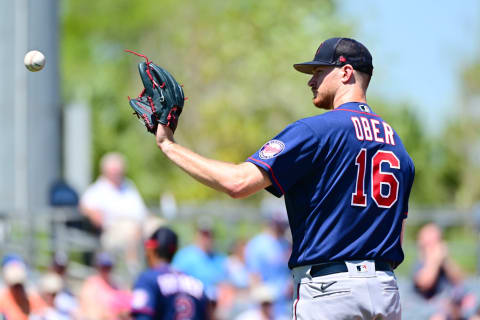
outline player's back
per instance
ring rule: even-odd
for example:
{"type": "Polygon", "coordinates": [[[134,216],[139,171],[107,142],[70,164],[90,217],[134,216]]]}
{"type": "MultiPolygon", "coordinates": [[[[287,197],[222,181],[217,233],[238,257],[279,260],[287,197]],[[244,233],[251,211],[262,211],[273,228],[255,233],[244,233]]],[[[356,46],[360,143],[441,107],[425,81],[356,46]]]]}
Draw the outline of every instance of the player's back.
{"type": "Polygon", "coordinates": [[[132,314],[134,319],[170,320],[170,319],[189,320],[201,320],[208,319],[207,315],[208,309],[208,301],[204,293],[204,286],[199,280],[180,272],[174,270],[167,265],[164,265],[159,267],[146,270],[138,277],[134,288],[132,306],[132,314]]]}
{"type": "Polygon", "coordinates": [[[414,171],[413,163],[399,137],[390,125],[370,110],[369,105],[358,103],[347,103],[332,111],[319,116],[303,119],[298,122],[312,130],[312,138],[317,140],[312,144],[316,149],[311,159],[311,165],[285,194],[285,198],[294,240],[292,257],[289,263],[291,267],[337,260],[378,259],[397,264],[404,260],[400,242],[401,225],[408,211],[408,198],[413,181],[414,171]]]}

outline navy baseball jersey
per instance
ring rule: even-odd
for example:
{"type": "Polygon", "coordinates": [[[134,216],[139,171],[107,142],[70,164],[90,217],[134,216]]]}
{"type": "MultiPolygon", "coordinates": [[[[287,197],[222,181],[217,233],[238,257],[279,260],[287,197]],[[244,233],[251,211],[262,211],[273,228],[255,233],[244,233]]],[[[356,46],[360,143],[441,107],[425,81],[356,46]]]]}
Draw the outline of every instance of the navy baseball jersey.
{"type": "Polygon", "coordinates": [[[208,319],[207,314],[207,309],[208,301],[204,293],[204,286],[200,281],[192,277],[174,270],[169,265],[165,265],[149,269],[140,274],[134,287],[132,303],[132,315],[134,319],[140,320],[165,320],[169,319],[184,320],[201,320],[208,319]]]}
{"type": "Polygon", "coordinates": [[[402,222],[408,212],[408,200],[414,177],[414,165],[397,134],[390,125],[373,112],[367,104],[352,102],[344,104],[329,112],[300,120],[288,126],[247,160],[268,172],[272,185],[266,189],[277,197],[284,195],[293,239],[292,252],[289,262],[289,268],[331,261],[365,259],[385,260],[398,266],[404,259],[400,241],[402,222]]]}

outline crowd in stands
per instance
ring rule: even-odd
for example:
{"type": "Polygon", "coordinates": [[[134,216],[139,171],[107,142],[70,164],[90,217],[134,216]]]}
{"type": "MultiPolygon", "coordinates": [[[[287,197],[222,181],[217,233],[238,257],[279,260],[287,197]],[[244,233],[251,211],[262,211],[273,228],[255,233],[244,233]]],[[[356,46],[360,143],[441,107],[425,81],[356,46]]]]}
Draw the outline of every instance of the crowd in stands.
{"type": "MultiPolygon", "coordinates": [[[[290,249],[288,239],[285,235],[285,220],[272,215],[267,221],[264,230],[250,239],[238,239],[232,243],[230,253],[215,251],[215,231],[207,220],[199,221],[193,243],[183,247],[174,256],[171,267],[196,278],[203,282],[207,296],[214,305],[215,319],[226,319],[245,320],[290,319],[292,290],[287,261],[290,249]]],[[[114,275],[117,263],[115,255],[102,250],[94,256],[92,274],[71,288],[68,273],[69,258],[64,252],[53,255],[50,267],[39,275],[38,270],[30,270],[22,257],[12,254],[5,255],[1,262],[3,285],[0,295],[0,319],[31,320],[103,320],[130,319],[132,300],[132,287],[118,284],[114,275]]],[[[399,284],[410,287],[401,291],[405,319],[458,320],[480,320],[479,290],[469,290],[460,267],[451,259],[442,236],[441,230],[436,224],[426,224],[418,234],[418,260],[413,269],[411,282],[399,284]]]]}
{"type": "MultiPolygon", "coordinates": [[[[13,254],[5,254],[1,262],[3,286],[0,292],[0,319],[17,320],[119,320],[131,318],[132,304],[132,289],[135,279],[146,266],[144,252],[146,241],[164,222],[157,218],[151,218],[134,184],[125,178],[125,161],[120,154],[108,154],[101,160],[101,176],[86,191],[81,198],[79,207],[89,225],[86,229],[98,239],[98,250],[83,261],[91,266],[91,274],[80,281],[72,281],[69,275],[69,255],[63,251],[54,253],[49,267],[41,272],[29,268],[23,257],[13,254]]],[[[217,251],[214,223],[204,216],[195,221],[196,228],[192,243],[178,249],[171,262],[172,268],[200,280],[204,286],[206,295],[212,303],[215,319],[253,320],[290,319],[293,291],[290,271],[287,265],[291,249],[286,212],[277,206],[266,206],[263,211],[264,227],[259,233],[248,239],[233,239],[228,252],[217,251]]],[[[411,282],[402,283],[401,296],[405,319],[458,320],[480,320],[480,290],[470,290],[462,271],[450,256],[440,227],[432,223],[421,228],[417,235],[418,259],[412,271],[411,282]]]]}

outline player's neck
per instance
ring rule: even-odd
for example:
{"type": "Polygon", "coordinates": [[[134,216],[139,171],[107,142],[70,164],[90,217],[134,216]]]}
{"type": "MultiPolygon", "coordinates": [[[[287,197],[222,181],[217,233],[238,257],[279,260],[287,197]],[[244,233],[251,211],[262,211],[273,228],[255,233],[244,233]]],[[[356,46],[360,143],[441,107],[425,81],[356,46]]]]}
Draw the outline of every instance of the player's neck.
{"type": "Polygon", "coordinates": [[[346,103],[351,102],[358,102],[367,103],[365,91],[363,89],[356,87],[352,87],[348,88],[340,89],[339,90],[335,96],[333,103],[333,107],[334,109],[346,103]]]}
{"type": "Polygon", "coordinates": [[[159,257],[154,257],[150,262],[150,267],[153,268],[159,268],[163,266],[168,265],[169,263],[167,260],[159,257]]]}

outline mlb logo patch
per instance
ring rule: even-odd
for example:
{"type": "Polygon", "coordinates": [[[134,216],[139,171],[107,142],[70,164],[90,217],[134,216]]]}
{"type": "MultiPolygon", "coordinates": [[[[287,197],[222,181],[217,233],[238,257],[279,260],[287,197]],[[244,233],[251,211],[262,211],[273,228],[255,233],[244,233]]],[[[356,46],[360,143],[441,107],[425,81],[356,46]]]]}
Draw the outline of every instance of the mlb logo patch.
{"type": "Polygon", "coordinates": [[[263,145],[259,152],[259,157],[262,159],[269,159],[274,157],[281,153],[284,149],[285,145],[282,141],[278,140],[271,140],[269,141],[263,145]]]}
{"type": "Polygon", "coordinates": [[[361,104],[357,106],[364,112],[368,112],[369,113],[371,112],[368,106],[361,104]]]}
{"type": "Polygon", "coordinates": [[[358,272],[363,272],[361,273],[368,272],[368,268],[367,265],[357,265],[356,268],[358,272]]]}

